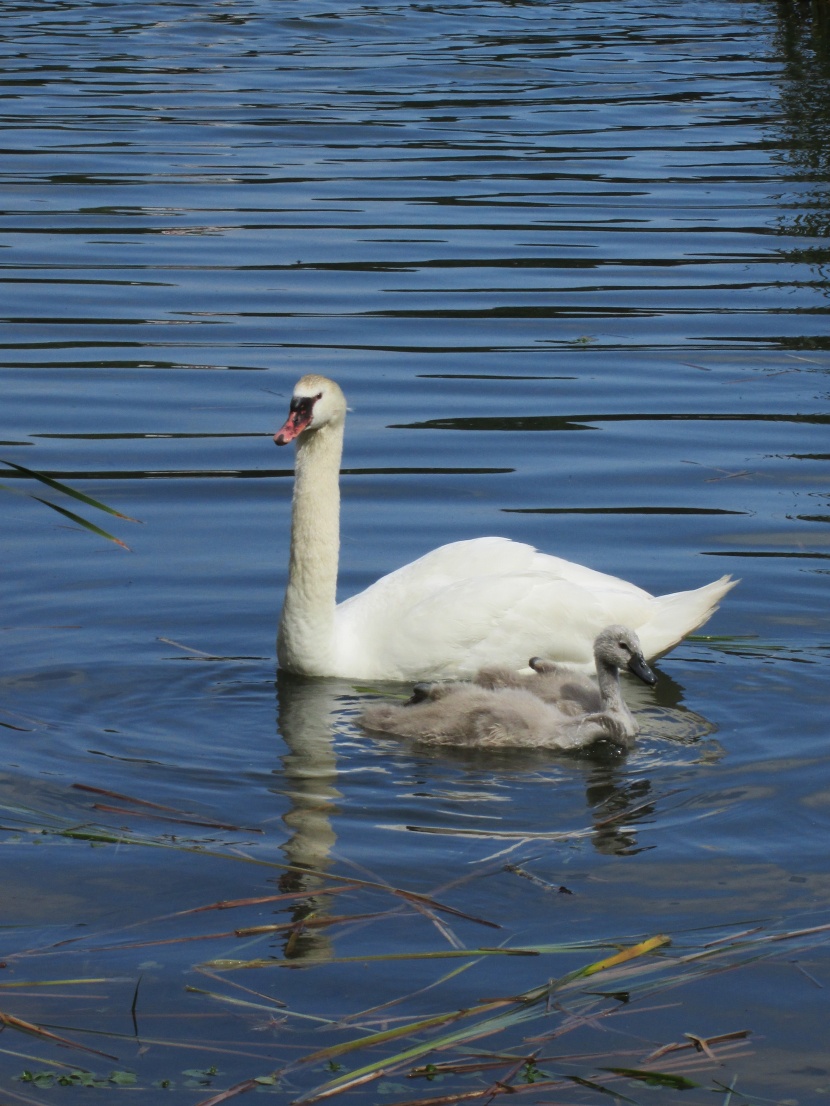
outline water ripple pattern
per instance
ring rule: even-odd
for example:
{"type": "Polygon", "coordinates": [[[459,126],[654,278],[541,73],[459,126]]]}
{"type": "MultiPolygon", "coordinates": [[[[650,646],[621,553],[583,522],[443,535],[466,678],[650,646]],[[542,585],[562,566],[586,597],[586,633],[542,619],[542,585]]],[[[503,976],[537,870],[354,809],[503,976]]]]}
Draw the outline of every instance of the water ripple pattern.
{"type": "MultiPolygon", "coordinates": [[[[592,1035],[597,1002],[616,1004],[640,968],[567,1003],[593,1060],[574,1060],[573,1072],[596,1081],[596,1056],[631,1069],[648,1050],[689,1034],[754,1029],[757,1054],[717,1073],[744,1100],[826,1102],[827,923],[830,491],[828,273],[830,214],[830,24],[822,0],[389,0],[7,0],[0,39],[0,463],[0,710],[5,982],[64,980],[59,989],[4,990],[2,1012],[91,1042],[137,1074],[136,1103],[189,1103],[292,1063],[280,1102],[303,1098],[344,1073],[303,1059],[382,1022],[358,1016],[370,1004],[392,1002],[390,1026],[523,991],[658,932],[673,938],[656,963],[737,934],[799,930],[817,943],[740,975],[704,977],[637,1012],[633,1033],[592,1035]],[[743,578],[703,633],[657,662],[657,688],[625,689],[643,725],[637,749],[608,763],[505,752],[484,756],[369,737],[354,721],[368,694],[408,695],[408,687],[294,680],[276,671],[275,630],[287,573],[293,454],[272,444],[297,377],[313,371],[336,377],[348,397],[339,593],[343,598],[443,542],[497,533],[668,593],[730,573],[743,578]],[[244,997],[197,966],[237,955],[266,957],[243,974],[244,997]],[[25,471],[47,474],[141,522],[104,514],[25,471]],[[438,918],[392,892],[431,894],[457,911],[438,918]],[[239,903],[230,922],[195,908],[231,898],[239,903]],[[500,945],[545,946],[538,958],[496,955],[500,945]],[[130,546],[129,553],[76,521],[85,516],[130,546]],[[274,922],[283,929],[239,939],[234,928],[274,922]],[[457,972],[466,948],[484,946],[474,969],[457,972]],[[197,1094],[180,1080],[205,1068],[197,1094]],[[549,942],[578,942],[563,960],[549,942]],[[274,971],[294,958],[313,971],[274,971]]],[[[466,1093],[480,1076],[450,1072],[437,1087],[369,1081],[347,1096],[360,1105],[466,1093]]],[[[484,1042],[499,1055],[538,1055],[516,1026],[484,1042]]],[[[346,1068],[385,1061],[399,1040],[342,1057],[346,1068]]],[[[41,1037],[42,1063],[110,1063],[67,1053],[41,1037]]],[[[0,1078],[17,1080],[27,1064],[11,1046],[0,1054],[0,1078]]],[[[593,1091],[571,1083],[566,1096],[587,1104],[593,1091]]],[[[552,1024],[542,1002],[532,1032],[552,1024]]],[[[53,1093],[30,1084],[26,1101],[53,1093]]]]}
{"type": "Polygon", "coordinates": [[[7,291],[4,347],[32,365],[53,364],[56,349],[74,348],[80,366],[111,359],[127,367],[268,364],[275,349],[376,350],[527,354],[588,338],[607,347],[796,347],[827,335],[823,276],[807,226],[787,214],[809,202],[810,184],[797,171],[782,180],[780,149],[789,121],[768,90],[784,77],[765,4],[664,5],[595,3],[435,5],[342,3],[335,10],[307,1],[240,3],[99,3],[95,5],[18,6],[4,53],[4,271],[16,281],[7,291]],[[45,339],[32,350],[31,326],[45,339]]]}

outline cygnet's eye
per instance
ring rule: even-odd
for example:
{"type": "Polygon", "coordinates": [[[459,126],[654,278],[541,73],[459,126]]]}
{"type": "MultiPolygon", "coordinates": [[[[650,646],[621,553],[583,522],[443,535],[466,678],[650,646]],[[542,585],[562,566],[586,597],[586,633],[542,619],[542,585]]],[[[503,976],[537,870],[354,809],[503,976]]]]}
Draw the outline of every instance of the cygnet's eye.
{"type": "Polygon", "coordinates": [[[631,652],[631,648],[628,643],[624,641],[620,641],[618,644],[621,649],[626,652],[631,652]]]}

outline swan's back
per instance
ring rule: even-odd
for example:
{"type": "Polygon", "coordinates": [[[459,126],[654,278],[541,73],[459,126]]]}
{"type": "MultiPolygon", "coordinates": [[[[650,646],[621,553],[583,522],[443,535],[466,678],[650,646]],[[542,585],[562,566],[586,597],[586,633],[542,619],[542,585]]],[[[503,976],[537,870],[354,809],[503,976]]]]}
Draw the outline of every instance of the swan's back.
{"type": "Polygon", "coordinates": [[[708,618],[734,582],[728,576],[697,590],[657,598],[625,581],[540,552],[530,546],[490,536],[443,546],[381,579],[360,594],[340,603],[335,612],[335,674],[400,680],[469,677],[493,660],[516,670],[526,665],[528,655],[541,654],[583,671],[593,670],[592,645],[597,634],[611,623],[624,623],[637,631],[647,659],[665,652],[708,618]]]}

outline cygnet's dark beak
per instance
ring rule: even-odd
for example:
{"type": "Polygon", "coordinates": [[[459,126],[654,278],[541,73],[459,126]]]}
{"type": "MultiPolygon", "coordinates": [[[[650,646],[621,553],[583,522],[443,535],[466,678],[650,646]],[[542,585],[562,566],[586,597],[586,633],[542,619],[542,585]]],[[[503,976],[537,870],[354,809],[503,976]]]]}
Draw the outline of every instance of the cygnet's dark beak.
{"type": "Polygon", "coordinates": [[[414,685],[411,697],[407,701],[405,705],[414,705],[425,701],[430,698],[430,693],[431,685],[427,683],[419,683],[414,685]]]}
{"type": "Polygon", "coordinates": [[[654,686],[657,681],[656,676],[646,663],[642,653],[633,653],[630,658],[627,667],[629,671],[635,675],[645,683],[654,686]]]}

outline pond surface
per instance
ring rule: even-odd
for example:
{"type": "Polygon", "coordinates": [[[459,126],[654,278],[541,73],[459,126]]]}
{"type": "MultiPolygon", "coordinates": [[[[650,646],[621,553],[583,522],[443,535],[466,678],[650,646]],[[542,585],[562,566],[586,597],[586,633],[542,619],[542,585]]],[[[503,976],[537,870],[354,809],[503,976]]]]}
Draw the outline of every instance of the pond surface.
{"type": "Polygon", "coordinates": [[[677,1098],[680,1075],[699,1084],[682,1101],[822,1103],[830,1096],[827,1050],[830,637],[828,226],[830,219],[830,53],[820,5],[706,0],[415,3],[69,0],[4,6],[2,56],[2,459],[48,475],[140,521],[119,520],[9,467],[4,476],[0,819],[4,866],[0,1073],[4,1103],[76,1101],[57,1081],[109,1080],[108,1101],[203,1104],[250,1093],[278,1102],[489,1102],[513,1085],[528,1103],[603,1101],[600,1086],[634,1101],[655,1101],[655,1091],[620,1068],[662,1072],[661,1102],[677,1098]],[[371,690],[403,695],[407,688],[276,678],[275,631],[286,575],[293,456],[272,446],[296,379],[309,371],[335,376],[350,400],[342,489],[341,596],[448,540],[498,533],[669,593],[733,572],[741,581],[706,628],[658,663],[658,688],[629,689],[644,732],[630,757],[612,762],[426,750],[364,735],[353,718],[371,690]],[[130,553],[39,501],[79,514],[130,546],[130,553]],[[624,949],[633,955],[587,978],[567,975],[624,949]]]}

